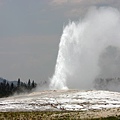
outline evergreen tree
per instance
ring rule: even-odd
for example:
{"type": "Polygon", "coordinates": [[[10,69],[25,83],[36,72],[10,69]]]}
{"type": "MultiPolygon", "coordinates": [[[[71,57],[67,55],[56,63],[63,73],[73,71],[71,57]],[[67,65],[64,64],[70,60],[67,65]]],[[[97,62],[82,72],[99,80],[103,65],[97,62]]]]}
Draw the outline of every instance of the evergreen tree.
{"type": "Polygon", "coordinates": [[[14,85],[14,83],[9,84],[9,82],[7,82],[4,78],[4,81],[0,83],[0,98],[3,97],[7,97],[14,94],[15,93],[19,94],[23,92],[29,92],[37,86],[37,85],[34,81],[34,79],[31,84],[30,78],[27,83],[27,84],[23,82],[21,82],[20,77],[17,82],[17,85],[14,85]]]}
{"type": "Polygon", "coordinates": [[[11,92],[13,92],[14,88],[14,84],[12,82],[11,84],[11,88],[10,86],[11,92]]]}
{"type": "Polygon", "coordinates": [[[28,86],[27,84],[28,88],[28,91],[32,90],[31,89],[31,82],[29,78],[28,82],[28,86]]]}
{"type": "Polygon", "coordinates": [[[28,87],[32,86],[31,85],[31,82],[29,78],[28,83],[28,87]]]}
{"type": "Polygon", "coordinates": [[[18,78],[17,86],[20,87],[20,82],[21,84],[20,79],[20,78],[18,78]]]}
{"type": "Polygon", "coordinates": [[[36,87],[35,86],[34,79],[32,82],[32,88],[36,87]]]}

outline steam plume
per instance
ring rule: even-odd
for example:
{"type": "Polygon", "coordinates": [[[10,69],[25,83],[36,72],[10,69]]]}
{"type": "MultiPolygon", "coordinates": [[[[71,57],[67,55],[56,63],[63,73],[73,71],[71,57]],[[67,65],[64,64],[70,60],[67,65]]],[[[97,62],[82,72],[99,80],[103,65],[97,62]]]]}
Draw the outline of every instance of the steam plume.
{"type": "Polygon", "coordinates": [[[52,78],[51,77],[50,89],[65,89],[70,88],[87,89],[92,88],[92,83],[95,79],[100,73],[100,69],[99,62],[100,57],[103,52],[107,47],[112,46],[118,48],[120,48],[120,14],[118,10],[114,8],[108,7],[102,7],[97,9],[96,7],[90,9],[86,16],[81,20],[77,22],[71,22],[64,28],[63,32],[59,46],[59,50],[57,59],[56,63],[55,72],[52,78]]]}

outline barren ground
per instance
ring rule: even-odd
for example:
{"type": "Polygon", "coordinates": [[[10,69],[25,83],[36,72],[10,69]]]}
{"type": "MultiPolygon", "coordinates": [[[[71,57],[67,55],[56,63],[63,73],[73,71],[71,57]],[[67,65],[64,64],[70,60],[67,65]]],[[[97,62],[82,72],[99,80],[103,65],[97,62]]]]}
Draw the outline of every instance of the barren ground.
{"type": "Polygon", "coordinates": [[[14,116],[15,115],[19,117],[15,119],[19,119],[21,116],[21,120],[22,120],[22,117],[28,119],[26,118],[44,119],[59,119],[57,118],[64,119],[62,118],[68,119],[66,118],[73,119],[86,119],[101,118],[113,116],[118,118],[115,119],[119,119],[120,113],[120,94],[119,92],[101,91],[89,91],[71,90],[53,90],[49,91],[45,91],[30,93],[32,94],[21,95],[5,98],[0,99],[0,119],[7,117],[14,116]]]}

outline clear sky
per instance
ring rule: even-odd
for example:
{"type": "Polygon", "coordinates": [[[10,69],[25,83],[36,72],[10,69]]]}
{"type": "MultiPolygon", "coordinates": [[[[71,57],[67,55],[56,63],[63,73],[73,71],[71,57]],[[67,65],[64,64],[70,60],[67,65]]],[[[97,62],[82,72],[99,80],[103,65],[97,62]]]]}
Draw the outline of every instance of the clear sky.
{"type": "Polygon", "coordinates": [[[59,42],[60,40],[60,36],[62,35],[63,27],[64,26],[70,21],[68,20],[78,20],[82,18],[89,8],[89,7],[94,6],[100,7],[101,6],[109,6],[116,7],[119,9],[120,4],[120,0],[0,0],[0,76],[9,80],[16,80],[21,77],[21,80],[26,81],[29,79],[37,81],[47,80],[51,77],[54,72],[54,69],[57,56],[59,42]]]}

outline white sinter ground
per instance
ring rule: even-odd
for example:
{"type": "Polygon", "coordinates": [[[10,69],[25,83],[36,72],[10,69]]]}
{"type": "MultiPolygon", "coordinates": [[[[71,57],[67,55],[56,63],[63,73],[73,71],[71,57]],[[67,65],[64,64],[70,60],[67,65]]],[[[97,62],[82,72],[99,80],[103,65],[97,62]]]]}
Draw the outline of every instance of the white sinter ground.
{"type": "Polygon", "coordinates": [[[88,91],[70,90],[59,90],[55,91],[46,91],[36,92],[29,94],[25,95],[13,96],[15,97],[1,98],[0,101],[0,112],[11,111],[36,111],[53,110],[92,110],[113,108],[117,108],[120,107],[120,93],[116,92],[104,91],[88,91]]]}

